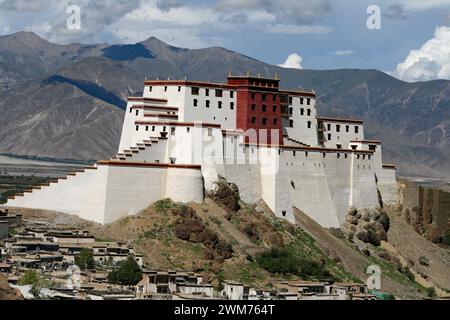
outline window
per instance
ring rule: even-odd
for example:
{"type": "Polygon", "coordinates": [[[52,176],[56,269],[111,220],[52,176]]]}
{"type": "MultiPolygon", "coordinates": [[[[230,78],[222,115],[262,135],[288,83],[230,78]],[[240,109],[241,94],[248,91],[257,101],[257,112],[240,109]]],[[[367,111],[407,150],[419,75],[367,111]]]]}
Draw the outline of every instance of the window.
{"type": "Polygon", "coordinates": [[[181,86],[178,86],[178,92],[181,92],[181,86]]]}
{"type": "Polygon", "coordinates": [[[262,105],[262,112],[267,112],[267,105],[262,105]]]}
{"type": "Polygon", "coordinates": [[[328,140],[331,140],[331,134],[328,134],[328,140]]]}
{"type": "Polygon", "coordinates": [[[331,124],[327,124],[327,130],[330,131],[331,129],[331,124]]]}
{"type": "Polygon", "coordinates": [[[209,89],[205,89],[205,96],[209,96],[209,89]]]}
{"type": "Polygon", "coordinates": [[[163,132],[166,132],[166,126],[163,127],[163,132]]]}
{"type": "Polygon", "coordinates": [[[300,115],[303,116],[304,114],[304,108],[301,108],[300,111],[300,115]]]}
{"type": "Polygon", "coordinates": [[[340,132],[340,125],[337,124],[336,127],[336,132],[340,132]]]}
{"type": "Polygon", "coordinates": [[[312,126],[312,122],[310,121],[307,122],[308,128],[311,128],[312,126]]]}
{"type": "Polygon", "coordinates": [[[217,89],[215,91],[215,96],[218,97],[222,97],[223,95],[223,90],[217,89]]]}
{"type": "Polygon", "coordinates": [[[234,98],[234,91],[230,91],[230,98],[234,98]]]}
{"type": "Polygon", "coordinates": [[[156,126],[152,126],[152,131],[154,132],[156,128],[154,127],[156,126]]]}
{"type": "Polygon", "coordinates": [[[310,116],[311,116],[311,109],[307,109],[307,115],[310,116]]]}
{"type": "Polygon", "coordinates": [[[278,120],[279,119],[275,118],[273,120],[273,125],[277,125],[278,124],[278,120]]]}
{"type": "Polygon", "coordinates": [[[350,130],[350,126],[348,125],[346,125],[346,132],[348,133],[350,130]]]}
{"type": "Polygon", "coordinates": [[[132,107],[131,106],[129,110],[131,110],[128,112],[132,113],[132,107]]]}
{"type": "Polygon", "coordinates": [[[323,158],[326,158],[326,153],[324,152],[323,154],[322,152],[323,158]]]}
{"type": "Polygon", "coordinates": [[[139,110],[136,110],[136,116],[138,116],[139,112],[139,110]]]}
{"type": "Polygon", "coordinates": [[[171,127],[171,135],[175,135],[175,127],[171,127]]]}
{"type": "Polygon", "coordinates": [[[293,120],[289,120],[289,127],[293,127],[294,125],[294,121],[293,120]]]}
{"type": "Polygon", "coordinates": [[[338,144],[336,145],[337,149],[342,149],[342,145],[340,144],[338,144]]]}
{"type": "Polygon", "coordinates": [[[288,111],[290,116],[291,115],[293,114],[293,108],[291,107],[289,107],[288,111]]]}
{"type": "Polygon", "coordinates": [[[149,126],[146,126],[146,129],[144,130],[149,131],[149,126]]]}
{"type": "Polygon", "coordinates": [[[192,87],[191,90],[191,94],[194,95],[199,95],[199,88],[197,87],[192,87]]]}
{"type": "Polygon", "coordinates": [[[374,151],[376,151],[376,145],[369,145],[369,150],[374,151]]]}
{"type": "Polygon", "coordinates": [[[140,130],[139,129],[139,126],[136,126],[136,131],[140,130]]]}
{"type": "Polygon", "coordinates": [[[251,94],[251,98],[253,101],[256,97],[256,95],[253,91],[251,94]]]}
{"type": "Polygon", "coordinates": [[[355,126],[355,134],[358,134],[359,132],[359,126],[355,126]]]}
{"type": "Polygon", "coordinates": [[[196,107],[198,106],[198,101],[199,100],[195,99],[193,101],[193,106],[196,107]]]}
{"type": "Polygon", "coordinates": [[[337,153],[337,158],[340,158],[340,153],[337,153]]]}
{"type": "Polygon", "coordinates": [[[305,156],[308,157],[308,151],[305,151],[305,156]]]}
{"type": "Polygon", "coordinates": [[[230,109],[233,110],[234,110],[234,102],[230,102],[230,109]]]}
{"type": "Polygon", "coordinates": [[[275,105],[273,105],[273,112],[276,113],[277,111],[277,106],[275,105]]]}
{"type": "Polygon", "coordinates": [[[208,100],[206,100],[206,108],[210,108],[210,101],[208,100]]]}
{"type": "Polygon", "coordinates": [[[190,131],[190,127],[187,127],[186,130],[188,134],[190,131]]]}
{"type": "Polygon", "coordinates": [[[276,102],[277,100],[277,95],[273,95],[273,102],[276,102]]]}
{"type": "Polygon", "coordinates": [[[152,92],[152,86],[149,86],[149,92],[152,92]]]}
{"type": "Polygon", "coordinates": [[[164,88],[164,92],[167,92],[168,87],[166,85],[164,88]]]}
{"type": "Polygon", "coordinates": [[[293,102],[293,98],[291,97],[289,97],[289,103],[291,106],[293,102]]]}
{"type": "Polygon", "coordinates": [[[262,124],[265,125],[267,124],[267,118],[262,118],[262,124]]]}
{"type": "Polygon", "coordinates": [[[254,125],[256,122],[256,117],[252,117],[251,120],[251,121],[254,125]]]}
{"type": "Polygon", "coordinates": [[[256,104],[252,104],[251,106],[251,110],[254,111],[256,110],[256,104]]]}
{"type": "Polygon", "coordinates": [[[266,101],[266,94],[262,94],[262,100],[265,101],[266,101]]]}
{"type": "Polygon", "coordinates": [[[304,98],[300,98],[300,104],[304,104],[304,98]]]}
{"type": "Polygon", "coordinates": [[[218,101],[218,108],[221,109],[222,109],[222,101],[218,101]]]}
{"type": "Polygon", "coordinates": [[[307,98],[307,105],[310,105],[311,103],[311,99],[309,98],[307,98]]]}
{"type": "Polygon", "coordinates": [[[357,145],[351,145],[351,149],[354,150],[358,149],[357,148],[357,145]]]}

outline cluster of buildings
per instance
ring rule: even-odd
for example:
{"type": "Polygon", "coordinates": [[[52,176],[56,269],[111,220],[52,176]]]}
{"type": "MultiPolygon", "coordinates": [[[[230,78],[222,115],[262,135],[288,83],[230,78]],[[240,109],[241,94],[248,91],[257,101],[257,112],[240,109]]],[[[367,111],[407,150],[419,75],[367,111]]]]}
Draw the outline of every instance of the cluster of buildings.
{"type": "Polygon", "coordinates": [[[280,79],[245,76],[234,76],[230,74],[226,83],[170,80],[145,80],[143,95],[139,97],[129,97],[118,152],[112,159],[102,161],[62,178],[12,196],[8,199],[7,206],[50,210],[72,214],[101,223],[108,223],[127,215],[134,215],[159,199],[170,198],[178,202],[203,202],[205,192],[212,190],[220,176],[238,185],[242,199],[251,204],[263,199],[277,216],[294,223],[293,207],[300,209],[324,227],[341,227],[350,208],[377,208],[382,203],[394,203],[397,199],[396,166],[383,164],[381,141],[365,139],[363,122],[359,120],[324,117],[317,114],[316,93],[280,89],[280,79]]]}

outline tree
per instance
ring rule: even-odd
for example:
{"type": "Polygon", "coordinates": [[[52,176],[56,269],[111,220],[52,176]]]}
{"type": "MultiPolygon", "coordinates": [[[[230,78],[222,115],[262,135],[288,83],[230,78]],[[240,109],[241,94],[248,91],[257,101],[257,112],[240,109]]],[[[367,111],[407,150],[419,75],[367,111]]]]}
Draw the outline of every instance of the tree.
{"type": "Polygon", "coordinates": [[[35,269],[31,269],[26,271],[25,271],[23,275],[21,277],[18,282],[19,285],[30,285],[32,286],[30,291],[32,295],[36,298],[39,298],[40,293],[41,289],[46,288],[44,287],[49,287],[53,284],[51,282],[45,279],[41,276],[38,273],[35,269]]]}
{"type": "Polygon", "coordinates": [[[130,286],[135,285],[142,279],[142,271],[138,264],[132,256],[129,256],[126,260],[118,262],[115,267],[108,275],[108,280],[110,283],[130,286]]]}
{"type": "Polygon", "coordinates": [[[82,249],[79,254],[78,253],[75,257],[75,263],[81,270],[94,269],[95,267],[95,262],[93,256],[93,251],[89,249],[82,249]]]}

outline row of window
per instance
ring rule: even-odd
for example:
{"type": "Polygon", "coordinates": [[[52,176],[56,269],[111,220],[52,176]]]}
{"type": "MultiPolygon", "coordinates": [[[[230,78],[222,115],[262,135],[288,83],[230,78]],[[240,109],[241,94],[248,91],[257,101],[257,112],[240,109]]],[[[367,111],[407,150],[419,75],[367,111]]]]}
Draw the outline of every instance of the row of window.
{"type": "Polygon", "coordinates": [[[276,103],[278,95],[274,94],[270,94],[262,93],[251,92],[251,100],[256,100],[258,96],[261,96],[261,100],[264,101],[272,100],[275,104],[276,103]],[[270,96],[270,100],[269,98],[270,96]]]}
{"type": "MultiPolygon", "coordinates": [[[[263,112],[267,112],[268,108],[266,104],[265,106],[264,103],[261,107],[261,111],[263,112]]],[[[256,111],[257,107],[256,103],[251,105],[251,110],[254,111],[256,111]]],[[[275,113],[277,112],[277,105],[273,105],[272,108],[272,112],[275,113]]]]}
{"type": "MultiPolygon", "coordinates": [[[[211,90],[214,91],[214,96],[217,97],[223,97],[223,93],[224,93],[222,89],[211,89],[205,88],[204,91],[204,95],[206,96],[210,96],[210,92],[211,90]]],[[[191,87],[191,95],[199,95],[200,93],[200,88],[196,87],[191,87]]],[[[230,98],[234,98],[234,91],[229,91],[230,98]]]]}
{"type": "MultiPolygon", "coordinates": [[[[267,125],[268,123],[268,118],[263,117],[262,119],[261,117],[261,121],[262,125],[267,125]]],[[[251,119],[251,123],[254,124],[258,123],[257,122],[257,117],[252,117],[251,119]]],[[[274,125],[278,125],[278,120],[277,118],[273,118],[272,120],[272,124],[274,125]]]]}
{"type": "MultiPolygon", "coordinates": [[[[211,107],[211,103],[210,100],[206,100],[205,102],[205,106],[206,108],[210,108],[211,107]]],[[[223,103],[222,101],[218,101],[217,103],[217,107],[218,109],[222,109],[223,107],[223,103]]],[[[198,99],[194,99],[193,101],[193,105],[194,107],[198,107],[199,105],[198,99]]],[[[230,110],[234,110],[235,105],[234,102],[230,102],[229,105],[230,110]]]]}
{"type": "MultiPolygon", "coordinates": [[[[341,132],[341,125],[337,124],[335,125],[336,131],[337,132],[341,132]]],[[[354,133],[357,134],[359,133],[359,126],[354,126],[354,133]]],[[[350,132],[350,125],[345,125],[345,132],[350,132]]],[[[331,131],[332,127],[332,125],[328,123],[327,126],[327,130],[330,131],[331,131]]]]}
{"type": "MultiPolygon", "coordinates": [[[[290,119],[289,122],[288,127],[292,128],[293,126],[294,128],[294,120],[290,119]]],[[[310,129],[312,128],[312,121],[307,121],[307,128],[310,129]]]]}
{"type": "MultiPolygon", "coordinates": [[[[310,109],[306,109],[306,112],[307,116],[311,116],[312,114],[312,110],[310,109]]],[[[289,115],[293,115],[293,108],[291,107],[288,108],[288,113],[289,115]]],[[[300,108],[300,115],[303,116],[305,115],[305,110],[304,108],[300,108]]]]}
{"type": "MultiPolygon", "coordinates": [[[[311,105],[311,98],[306,98],[306,103],[307,105],[311,105]]],[[[305,98],[301,97],[300,98],[300,104],[303,105],[305,101],[305,98]]],[[[289,104],[292,105],[293,103],[293,97],[289,97],[289,104]]]]}
{"type": "MultiPolygon", "coordinates": [[[[357,159],[359,159],[362,157],[363,161],[364,160],[366,159],[366,154],[357,154],[357,159]]],[[[322,157],[325,158],[326,158],[327,154],[328,153],[322,152],[322,157]]],[[[304,151],[305,155],[305,157],[308,157],[309,153],[308,151],[304,151]]],[[[337,158],[341,158],[341,153],[336,153],[337,157],[336,155],[337,158]]],[[[344,153],[344,158],[347,159],[348,157],[348,153],[344,153]]],[[[291,151],[293,152],[293,156],[296,157],[297,151],[291,151]]],[[[369,160],[371,160],[371,155],[367,155],[367,159],[369,160]]],[[[282,152],[281,150],[280,150],[279,151],[280,156],[282,152]]]]}

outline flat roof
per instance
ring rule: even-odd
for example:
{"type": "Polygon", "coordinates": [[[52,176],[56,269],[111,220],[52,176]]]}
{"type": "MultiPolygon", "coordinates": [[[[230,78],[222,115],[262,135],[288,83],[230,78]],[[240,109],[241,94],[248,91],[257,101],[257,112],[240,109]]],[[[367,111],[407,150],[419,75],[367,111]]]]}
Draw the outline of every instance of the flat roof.
{"type": "Polygon", "coordinates": [[[356,119],[342,118],[324,117],[317,117],[317,120],[321,121],[330,122],[350,123],[358,124],[362,124],[365,122],[362,120],[356,119]]]}

